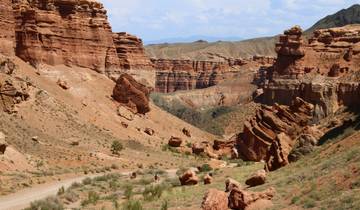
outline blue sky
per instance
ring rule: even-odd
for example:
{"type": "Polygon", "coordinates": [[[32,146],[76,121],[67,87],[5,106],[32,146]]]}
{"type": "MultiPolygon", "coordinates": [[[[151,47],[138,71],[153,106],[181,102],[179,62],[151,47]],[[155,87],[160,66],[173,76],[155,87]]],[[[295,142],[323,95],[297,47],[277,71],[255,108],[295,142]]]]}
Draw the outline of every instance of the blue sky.
{"type": "Polygon", "coordinates": [[[153,40],[158,40],[177,37],[187,37],[197,35],[219,37],[234,37],[251,38],[275,35],[296,24],[305,29],[309,27],[319,20],[327,15],[332,14],[343,8],[347,8],[356,3],[360,3],[360,0],[100,0],[104,5],[108,11],[109,18],[114,31],[118,32],[125,31],[137,35],[146,42],[153,40]]]}

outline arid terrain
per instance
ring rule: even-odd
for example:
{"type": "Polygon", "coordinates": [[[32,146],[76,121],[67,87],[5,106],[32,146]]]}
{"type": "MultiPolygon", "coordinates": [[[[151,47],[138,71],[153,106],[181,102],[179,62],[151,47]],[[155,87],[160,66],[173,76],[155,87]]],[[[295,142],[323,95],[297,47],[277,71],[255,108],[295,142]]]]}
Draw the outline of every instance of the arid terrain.
{"type": "Polygon", "coordinates": [[[360,122],[359,118],[360,92],[360,24],[360,6],[356,5],[324,18],[307,30],[295,25],[278,36],[235,42],[202,42],[143,46],[142,39],[125,32],[114,32],[109,22],[107,12],[102,3],[94,0],[72,1],[57,0],[45,1],[0,0],[0,210],[122,209],[126,210],[157,209],[211,210],[244,209],[360,209],[360,122]]]}

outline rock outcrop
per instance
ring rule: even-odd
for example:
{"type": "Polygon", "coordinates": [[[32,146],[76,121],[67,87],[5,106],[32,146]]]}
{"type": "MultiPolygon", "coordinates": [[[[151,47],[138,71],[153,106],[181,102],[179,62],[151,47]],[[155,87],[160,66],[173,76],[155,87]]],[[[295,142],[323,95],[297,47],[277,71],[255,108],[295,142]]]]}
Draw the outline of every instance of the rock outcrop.
{"type": "Polygon", "coordinates": [[[135,113],[145,114],[146,113],[150,111],[149,98],[150,90],[146,87],[143,85],[139,83],[129,75],[127,74],[122,74],[117,81],[113,91],[113,98],[120,103],[125,105],[129,108],[135,113]]]}
{"type": "Polygon", "coordinates": [[[201,208],[204,210],[224,210],[228,209],[228,197],[226,193],[215,189],[209,189],[204,196],[201,208]]]}
{"type": "Polygon", "coordinates": [[[0,155],[5,153],[6,149],[8,145],[5,140],[5,136],[6,137],[4,133],[0,132],[0,155]]]}
{"type": "Polygon", "coordinates": [[[133,35],[131,35],[125,32],[120,33],[114,33],[113,38],[120,64],[120,68],[126,70],[153,70],[153,65],[150,60],[145,54],[145,49],[144,49],[142,40],[133,35]]]}
{"type": "Polygon", "coordinates": [[[0,54],[2,54],[10,56],[16,54],[14,53],[15,45],[15,30],[14,17],[12,9],[12,1],[10,0],[1,0],[0,3],[0,32],[1,30],[0,37],[0,54]]]}
{"type": "Polygon", "coordinates": [[[16,55],[35,66],[41,63],[52,65],[59,65],[64,64],[70,66],[77,66],[92,69],[103,73],[119,66],[119,62],[114,45],[111,28],[107,18],[106,11],[101,3],[91,0],[77,1],[71,0],[67,1],[59,0],[48,1],[42,0],[27,1],[17,0],[13,0],[13,6],[16,23],[16,55]]]}
{"type": "Polygon", "coordinates": [[[265,160],[268,162],[269,170],[273,170],[279,165],[283,166],[288,163],[287,158],[296,142],[297,138],[307,130],[306,128],[313,116],[312,114],[314,109],[313,105],[306,102],[300,98],[296,98],[291,106],[280,105],[276,104],[270,107],[264,105],[259,109],[256,112],[255,116],[244,123],[244,131],[237,136],[237,147],[242,158],[246,160],[257,161],[265,160]]]}
{"type": "Polygon", "coordinates": [[[264,92],[262,96],[262,102],[270,105],[276,103],[290,105],[292,100],[297,97],[300,97],[306,101],[315,105],[314,113],[317,120],[321,119],[334,113],[340,108],[344,106],[357,110],[360,104],[360,100],[356,100],[359,96],[360,92],[359,83],[360,79],[359,75],[360,53],[360,25],[350,25],[339,28],[323,29],[315,31],[313,37],[309,39],[309,43],[304,43],[302,36],[302,31],[299,27],[295,27],[287,31],[280,37],[280,41],[276,46],[276,50],[278,57],[276,62],[268,71],[267,81],[263,85],[264,92]]]}
{"type": "Polygon", "coordinates": [[[0,57],[0,110],[5,112],[10,113],[16,112],[15,105],[20,103],[20,102],[24,101],[29,97],[28,84],[26,81],[19,77],[15,77],[12,75],[16,69],[16,65],[9,59],[0,57]]]}

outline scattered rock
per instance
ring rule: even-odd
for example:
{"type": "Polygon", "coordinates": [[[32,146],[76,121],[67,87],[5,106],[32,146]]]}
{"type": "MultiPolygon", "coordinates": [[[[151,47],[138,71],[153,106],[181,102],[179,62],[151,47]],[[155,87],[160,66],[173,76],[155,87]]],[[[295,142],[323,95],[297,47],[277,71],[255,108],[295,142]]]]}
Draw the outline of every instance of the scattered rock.
{"type": "Polygon", "coordinates": [[[266,181],[266,171],[264,170],[260,170],[258,171],[254,174],[247,180],[246,181],[245,183],[251,187],[252,187],[264,184],[266,181]]]}
{"type": "Polygon", "coordinates": [[[127,123],[123,122],[121,122],[122,127],[124,128],[128,128],[129,125],[127,123]]]}
{"type": "Polygon", "coordinates": [[[179,178],[181,185],[194,185],[198,184],[199,180],[199,179],[194,171],[190,170],[187,170],[184,174],[179,177],[179,178]]]}
{"type": "Polygon", "coordinates": [[[192,145],[192,153],[198,155],[203,154],[205,151],[205,147],[204,145],[199,143],[196,143],[192,145]]]}
{"type": "Polygon", "coordinates": [[[174,137],[172,136],[169,141],[168,144],[169,146],[174,147],[180,147],[183,141],[182,139],[178,137],[174,137]]]}
{"type": "Polygon", "coordinates": [[[58,79],[57,84],[59,86],[63,89],[66,90],[70,89],[70,87],[67,82],[61,79],[58,79]]]}
{"type": "Polygon", "coordinates": [[[37,143],[39,143],[39,139],[38,136],[34,136],[30,139],[34,142],[37,143]]]}
{"type": "Polygon", "coordinates": [[[79,144],[79,141],[74,141],[69,144],[72,146],[79,146],[80,142],[79,144]]]}
{"type": "Polygon", "coordinates": [[[184,135],[190,138],[191,138],[191,134],[189,130],[185,128],[183,128],[182,131],[184,135]]]}
{"type": "Polygon", "coordinates": [[[252,205],[255,205],[256,202],[261,202],[265,200],[271,200],[275,195],[275,190],[274,188],[270,188],[265,191],[261,192],[251,192],[239,189],[240,188],[233,188],[230,193],[229,198],[229,208],[233,209],[240,210],[251,208],[252,205]]]}
{"type": "Polygon", "coordinates": [[[144,131],[145,133],[151,136],[152,136],[156,133],[155,132],[154,130],[150,128],[146,128],[144,131]]]}
{"type": "Polygon", "coordinates": [[[213,179],[213,178],[210,174],[206,174],[204,177],[204,184],[207,185],[212,183],[213,179]]]}
{"type": "Polygon", "coordinates": [[[201,207],[204,210],[227,210],[228,208],[228,197],[226,193],[218,190],[216,189],[209,189],[206,193],[203,199],[203,201],[201,207]]]}
{"type": "Polygon", "coordinates": [[[0,154],[4,154],[8,145],[5,140],[6,137],[4,133],[0,132],[0,154]]]}
{"type": "Polygon", "coordinates": [[[230,192],[233,190],[231,189],[238,188],[240,189],[241,188],[241,184],[235,180],[231,178],[227,178],[225,182],[225,192],[230,192]]]}

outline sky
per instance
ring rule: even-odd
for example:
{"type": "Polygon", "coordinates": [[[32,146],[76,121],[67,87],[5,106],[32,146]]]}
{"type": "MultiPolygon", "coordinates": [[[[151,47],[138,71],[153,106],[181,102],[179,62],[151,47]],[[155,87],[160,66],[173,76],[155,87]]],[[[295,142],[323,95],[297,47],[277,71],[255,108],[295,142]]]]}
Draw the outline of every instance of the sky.
{"type": "Polygon", "coordinates": [[[115,32],[127,32],[136,35],[141,38],[147,43],[159,40],[184,37],[199,36],[222,37],[238,37],[244,39],[275,35],[281,33],[286,29],[294,25],[299,25],[304,29],[308,28],[323,17],[334,13],[342,9],[347,8],[356,3],[360,3],[360,0],[98,0],[103,3],[108,12],[110,22],[115,32]]]}

